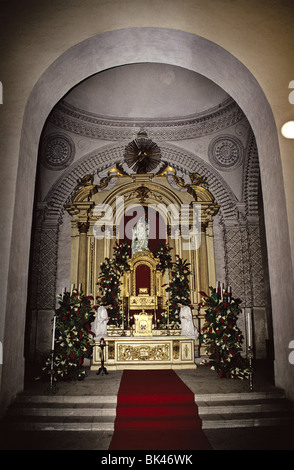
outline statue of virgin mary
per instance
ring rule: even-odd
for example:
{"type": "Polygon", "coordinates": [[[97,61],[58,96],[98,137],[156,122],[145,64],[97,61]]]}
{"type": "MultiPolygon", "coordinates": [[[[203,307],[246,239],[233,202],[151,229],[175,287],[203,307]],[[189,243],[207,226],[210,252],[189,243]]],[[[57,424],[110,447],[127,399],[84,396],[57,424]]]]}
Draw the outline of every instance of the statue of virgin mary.
{"type": "Polygon", "coordinates": [[[133,227],[132,232],[132,256],[137,252],[144,250],[148,250],[149,252],[148,244],[149,228],[150,228],[149,224],[149,220],[147,221],[143,215],[138,221],[136,225],[133,227]]]}

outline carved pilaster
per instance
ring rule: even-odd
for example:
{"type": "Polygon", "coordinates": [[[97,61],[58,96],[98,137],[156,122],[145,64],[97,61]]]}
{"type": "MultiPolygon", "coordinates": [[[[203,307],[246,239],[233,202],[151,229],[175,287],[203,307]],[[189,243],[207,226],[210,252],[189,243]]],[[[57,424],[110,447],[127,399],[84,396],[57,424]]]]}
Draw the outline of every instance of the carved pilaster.
{"type": "Polygon", "coordinates": [[[206,234],[206,224],[202,222],[201,227],[201,242],[199,250],[200,275],[200,290],[206,292],[210,291],[209,290],[209,282],[208,261],[207,251],[206,234]]]}
{"type": "Polygon", "coordinates": [[[87,234],[89,227],[89,222],[78,222],[79,238],[79,246],[78,269],[78,284],[81,284],[83,292],[86,293],[87,289],[87,253],[88,249],[87,244],[87,234]]]}

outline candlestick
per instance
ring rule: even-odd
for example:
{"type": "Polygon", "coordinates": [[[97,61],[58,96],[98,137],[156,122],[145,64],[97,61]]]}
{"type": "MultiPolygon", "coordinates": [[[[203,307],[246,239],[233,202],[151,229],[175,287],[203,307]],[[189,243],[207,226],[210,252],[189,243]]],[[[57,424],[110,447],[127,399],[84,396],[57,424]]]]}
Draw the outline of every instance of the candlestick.
{"type": "Polygon", "coordinates": [[[248,348],[253,346],[252,341],[253,343],[253,339],[252,322],[252,309],[247,309],[246,316],[247,335],[247,344],[248,348]]]}
{"type": "Polygon", "coordinates": [[[122,316],[122,331],[121,336],[126,336],[125,329],[124,309],[121,306],[120,308],[120,312],[122,316]]]}
{"type": "Polygon", "coordinates": [[[53,322],[52,338],[52,351],[54,350],[55,336],[56,320],[56,315],[54,315],[53,322]]]}
{"type": "Polygon", "coordinates": [[[253,391],[253,359],[254,355],[253,346],[253,333],[252,314],[252,310],[253,309],[249,308],[246,313],[246,317],[247,337],[247,356],[249,363],[249,387],[250,391],[253,391]]]}
{"type": "Polygon", "coordinates": [[[128,292],[128,305],[127,320],[127,326],[129,329],[130,325],[130,295],[128,292]]]}

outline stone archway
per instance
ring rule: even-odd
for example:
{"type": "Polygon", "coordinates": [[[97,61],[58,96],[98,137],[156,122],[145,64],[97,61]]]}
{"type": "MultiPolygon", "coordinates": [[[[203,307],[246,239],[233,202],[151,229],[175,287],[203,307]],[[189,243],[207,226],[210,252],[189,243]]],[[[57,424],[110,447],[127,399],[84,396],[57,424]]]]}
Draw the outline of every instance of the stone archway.
{"type": "Polygon", "coordinates": [[[27,274],[29,265],[30,237],[34,191],[39,139],[46,119],[53,107],[71,88],[90,75],[114,66],[143,62],[157,62],[179,66],[204,75],[220,86],[235,100],[246,115],[254,133],[257,144],[260,163],[268,253],[269,271],[273,313],[275,345],[275,370],[276,384],[284,389],[288,395],[293,397],[294,384],[293,371],[288,360],[288,343],[294,336],[294,327],[292,317],[293,292],[292,294],[293,279],[288,224],[277,132],[272,112],[264,94],[251,72],[236,58],[218,45],[198,36],[180,31],[161,28],[132,28],[104,33],[90,38],[69,49],[50,65],[33,88],[24,113],[20,146],[17,186],[20,190],[14,210],[10,263],[8,281],[4,344],[5,344],[2,378],[4,402],[8,403],[13,395],[22,389],[24,373],[23,351],[27,292],[27,274]],[[19,230],[19,220],[22,220],[22,230],[19,230]],[[284,284],[281,289],[281,278],[284,284]]]}

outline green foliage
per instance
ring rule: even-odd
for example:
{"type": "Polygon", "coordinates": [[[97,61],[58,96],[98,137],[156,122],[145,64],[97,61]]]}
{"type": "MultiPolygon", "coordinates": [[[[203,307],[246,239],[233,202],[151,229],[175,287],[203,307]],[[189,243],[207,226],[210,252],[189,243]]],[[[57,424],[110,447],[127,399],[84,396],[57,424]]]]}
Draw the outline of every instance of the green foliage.
{"type": "Polygon", "coordinates": [[[123,315],[121,306],[120,289],[120,280],[127,266],[127,260],[129,259],[130,251],[130,247],[126,242],[122,242],[114,247],[113,257],[112,259],[106,258],[104,262],[100,266],[100,273],[98,282],[100,294],[98,298],[100,305],[110,305],[108,312],[110,318],[109,325],[113,325],[120,326],[122,323],[123,315]]]}
{"type": "MultiPolygon", "coordinates": [[[[72,293],[66,292],[59,298],[59,307],[56,311],[55,345],[54,350],[54,380],[81,380],[85,378],[86,373],[83,367],[84,358],[90,357],[92,353],[92,349],[94,345],[93,336],[90,329],[91,324],[94,320],[95,313],[91,306],[92,297],[87,297],[75,290],[72,293]]],[[[43,368],[44,374],[50,374],[51,358],[49,355],[43,368]]]]}
{"type": "Polygon", "coordinates": [[[213,293],[209,296],[202,292],[204,306],[206,307],[205,322],[200,335],[200,342],[206,346],[206,353],[210,358],[205,363],[218,372],[219,377],[244,379],[249,377],[249,366],[246,359],[241,356],[243,337],[242,333],[237,324],[238,317],[241,311],[240,306],[241,300],[232,298],[226,291],[222,298],[215,290],[211,289],[213,293]]]}
{"type": "MultiPolygon", "coordinates": [[[[179,303],[186,305],[190,304],[190,291],[189,276],[191,273],[190,268],[190,264],[187,260],[183,260],[176,254],[176,261],[172,263],[171,270],[171,280],[168,287],[167,286],[166,291],[170,293],[169,298],[169,323],[171,328],[179,328],[181,324],[179,318],[179,303]]],[[[165,314],[163,317],[167,320],[165,314]]]]}
{"type": "Polygon", "coordinates": [[[158,268],[163,272],[167,269],[171,269],[172,267],[172,259],[171,252],[172,248],[166,243],[160,243],[158,247],[156,249],[154,253],[155,258],[159,259],[158,268]]]}

